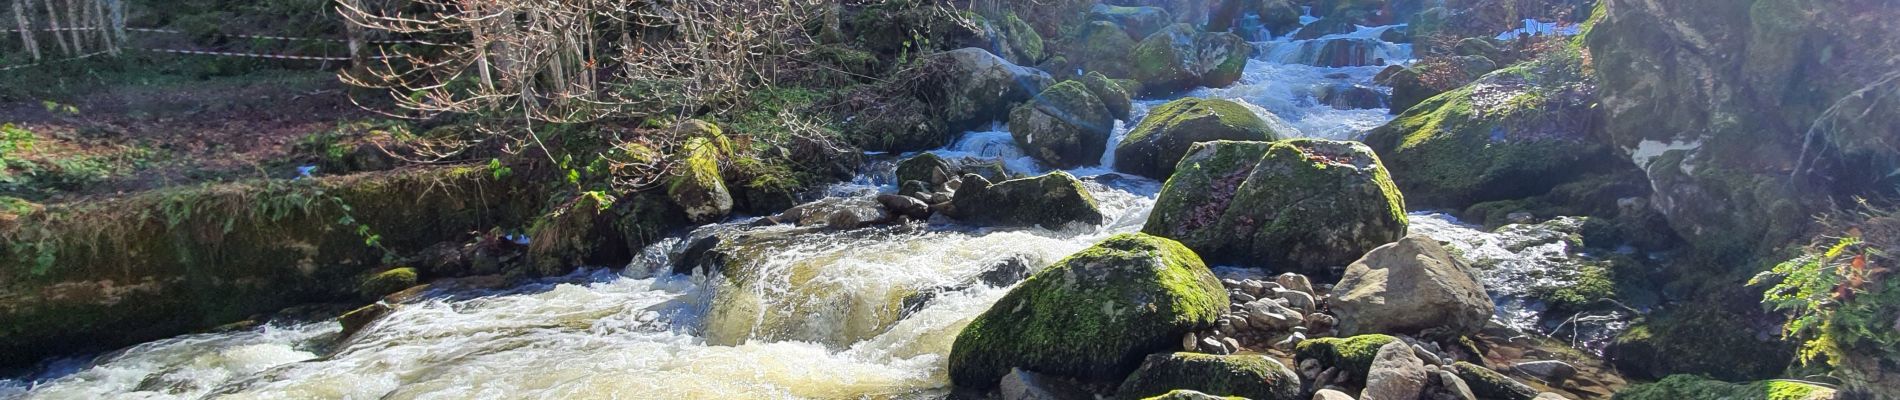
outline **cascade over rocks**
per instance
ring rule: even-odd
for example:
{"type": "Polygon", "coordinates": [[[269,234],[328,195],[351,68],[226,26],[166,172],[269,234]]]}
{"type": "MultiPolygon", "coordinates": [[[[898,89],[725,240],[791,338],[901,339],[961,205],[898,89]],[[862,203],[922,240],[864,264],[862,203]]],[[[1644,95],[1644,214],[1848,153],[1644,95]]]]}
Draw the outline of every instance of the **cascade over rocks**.
{"type": "Polygon", "coordinates": [[[1331,303],[1333,312],[1339,316],[1340,331],[1347,335],[1372,333],[1419,334],[1429,337],[1454,338],[1476,332],[1489,321],[1494,307],[1473,269],[1449,255],[1438,242],[1424,235],[1412,235],[1391,244],[1379,247],[1348,267],[1342,280],[1335,286],[1331,303]]]}
{"type": "Polygon", "coordinates": [[[1163,395],[1175,390],[1189,390],[1217,396],[1234,396],[1257,400],[1300,400],[1300,378],[1290,369],[1274,359],[1259,354],[1237,355],[1214,355],[1186,352],[1150,354],[1140,368],[1123,381],[1116,393],[1116,398],[1137,399],[1163,395]]]}
{"type": "Polygon", "coordinates": [[[1202,31],[1189,24],[1175,24],[1143,39],[1133,50],[1134,78],[1142,83],[1149,95],[1163,95],[1176,93],[1198,87],[1225,87],[1238,81],[1252,53],[1252,46],[1239,36],[1227,32],[1211,33],[1202,31]]]}
{"type": "Polygon", "coordinates": [[[1141,234],[1121,234],[1072,255],[1029,277],[964,328],[955,341],[949,359],[950,376],[955,385],[979,389],[991,387],[1013,367],[1096,382],[1118,381],[1136,369],[1146,355],[1176,347],[1179,336],[1189,331],[1212,326],[1216,317],[1229,306],[1220,283],[1194,253],[1173,240],[1141,234]]]}
{"type": "Polygon", "coordinates": [[[968,223],[986,226],[1029,227],[1038,226],[1050,229],[1059,229],[1071,223],[1094,225],[1104,223],[1106,219],[1099,206],[1080,181],[1066,172],[1057,171],[1038,177],[1015,179],[993,184],[983,177],[973,174],[964,175],[948,207],[940,211],[946,215],[968,223]]]}
{"type": "Polygon", "coordinates": [[[1333,275],[1328,269],[1352,262],[1371,249],[1399,239],[1407,229],[1404,201],[1373,152],[1359,143],[1306,139],[1275,142],[1214,141],[1195,144],[1164,186],[1143,232],[1179,240],[1216,264],[1267,267],[1280,271],[1326,276],[1333,275]]]}
{"type": "Polygon", "coordinates": [[[1119,171],[1162,180],[1173,174],[1175,167],[1195,143],[1221,140],[1246,141],[1277,141],[1282,137],[1251,110],[1238,103],[1221,99],[1186,98],[1168,103],[1154,109],[1115,148],[1115,166],[1119,171]]]}
{"type": "Polygon", "coordinates": [[[1055,167],[1065,169],[1097,164],[1104,152],[1115,121],[1107,106],[1081,82],[1072,80],[1055,85],[1044,91],[1031,101],[1016,108],[1009,116],[1009,127],[1018,147],[1038,160],[1055,167]]]}

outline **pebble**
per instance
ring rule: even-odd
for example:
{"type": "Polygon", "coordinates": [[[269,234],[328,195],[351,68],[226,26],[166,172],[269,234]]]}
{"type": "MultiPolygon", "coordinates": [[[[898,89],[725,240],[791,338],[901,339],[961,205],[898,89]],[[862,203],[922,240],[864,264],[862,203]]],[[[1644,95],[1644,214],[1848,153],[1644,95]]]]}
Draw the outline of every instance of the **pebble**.
{"type": "Polygon", "coordinates": [[[1235,292],[1229,297],[1234,301],[1240,303],[1246,303],[1254,301],[1257,299],[1255,296],[1245,293],[1241,292],[1235,292]]]}
{"type": "Polygon", "coordinates": [[[1287,290],[1279,293],[1279,298],[1288,302],[1289,307],[1309,313],[1316,310],[1317,305],[1312,295],[1304,292],[1287,290]]]}
{"type": "Polygon", "coordinates": [[[1198,346],[1199,340],[1195,333],[1190,332],[1185,335],[1182,342],[1182,349],[1188,351],[1196,350],[1198,346]]]}

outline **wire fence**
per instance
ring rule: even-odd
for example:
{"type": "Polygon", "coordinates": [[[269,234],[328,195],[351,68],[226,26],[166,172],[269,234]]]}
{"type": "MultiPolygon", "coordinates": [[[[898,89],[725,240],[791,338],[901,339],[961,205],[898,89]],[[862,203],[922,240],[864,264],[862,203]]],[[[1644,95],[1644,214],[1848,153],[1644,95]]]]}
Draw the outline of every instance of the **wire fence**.
{"type": "Polygon", "coordinates": [[[383,60],[394,58],[375,50],[383,46],[443,46],[437,43],[411,39],[381,40],[341,37],[311,37],[246,33],[201,33],[155,27],[127,27],[123,15],[123,4],[118,0],[93,0],[67,3],[71,8],[63,10],[48,2],[41,7],[24,0],[17,0],[11,3],[13,15],[11,27],[0,27],[0,71],[11,71],[106,56],[117,56],[126,50],[148,53],[186,56],[227,57],[288,61],[341,62],[383,60]],[[243,50],[196,45],[203,36],[221,38],[279,42],[283,44],[309,43],[348,46],[341,54],[312,54],[308,45],[297,49],[267,50],[265,45],[253,44],[249,50],[243,50]],[[19,43],[17,52],[9,57],[6,43],[19,43]],[[23,59],[28,61],[8,65],[7,59],[23,59]],[[185,40],[168,40],[167,36],[181,38],[185,40]],[[64,54],[63,59],[52,54],[64,54]],[[44,16],[37,19],[28,16],[44,16]]]}

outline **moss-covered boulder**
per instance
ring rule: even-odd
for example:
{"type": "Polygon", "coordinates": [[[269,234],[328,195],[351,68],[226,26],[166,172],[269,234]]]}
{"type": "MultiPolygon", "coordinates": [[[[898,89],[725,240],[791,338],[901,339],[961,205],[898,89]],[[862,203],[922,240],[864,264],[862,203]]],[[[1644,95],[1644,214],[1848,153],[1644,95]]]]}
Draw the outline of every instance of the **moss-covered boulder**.
{"type": "Polygon", "coordinates": [[[1117,382],[1136,369],[1147,355],[1177,347],[1183,334],[1213,326],[1216,318],[1230,307],[1223,287],[1198,256],[1176,241],[1142,234],[1122,234],[1107,239],[1092,247],[1072,255],[1029,277],[963,329],[953,344],[949,359],[950,376],[955,385],[981,389],[993,386],[1013,367],[1096,382],[1117,382]]]}
{"type": "Polygon", "coordinates": [[[1045,56],[1043,39],[1037,31],[1015,13],[1010,12],[1004,14],[999,20],[994,21],[995,25],[992,29],[998,34],[1002,36],[1002,40],[998,41],[1003,47],[1000,52],[1007,60],[1017,64],[1032,65],[1041,61],[1045,56]]]}
{"type": "Polygon", "coordinates": [[[1227,32],[1209,33],[1187,24],[1175,24],[1143,39],[1132,51],[1134,78],[1142,82],[1148,94],[1161,95],[1176,93],[1198,87],[1224,87],[1239,81],[1253,51],[1252,46],[1239,36],[1227,32]]]}
{"type": "Polygon", "coordinates": [[[1174,101],[1155,108],[1118,144],[1114,154],[1115,166],[1118,171],[1163,180],[1173,174],[1176,165],[1195,143],[1219,140],[1248,141],[1272,141],[1281,139],[1281,135],[1250,109],[1232,101],[1221,99],[1186,98],[1174,101]]]}
{"type": "Polygon", "coordinates": [[[1766,379],[1776,376],[1786,370],[1796,355],[1792,344],[1772,339],[1775,332],[1753,326],[1747,321],[1761,317],[1732,311],[1716,300],[1681,305],[1673,310],[1653,314],[1618,335],[1604,350],[1606,358],[1623,374],[1638,379],[1661,379],[1670,375],[1691,374],[1707,376],[1722,380],[1743,381],[1766,379]]]}
{"type": "Polygon", "coordinates": [[[1359,143],[1306,139],[1275,142],[1244,142],[1218,141],[1195,144],[1164,186],[1143,232],[1179,240],[1216,264],[1267,267],[1279,271],[1316,275],[1332,275],[1331,268],[1344,266],[1374,248],[1398,240],[1407,230],[1404,201],[1375,154],[1359,143]]]}
{"type": "Polygon", "coordinates": [[[1401,114],[1430,98],[1443,92],[1426,85],[1418,72],[1410,67],[1399,65],[1394,65],[1384,68],[1374,79],[1375,83],[1392,88],[1389,105],[1391,114],[1401,114]]]}
{"type": "Polygon", "coordinates": [[[960,175],[957,168],[949,161],[933,153],[923,153],[898,162],[895,172],[896,182],[900,184],[915,181],[926,183],[926,189],[933,191],[937,190],[950,180],[960,175]]]}
{"type": "Polygon", "coordinates": [[[995,121],[1005,119],[1014,105],[1031,99],[1053,83],[1048,74],[1035,69],[1016,65],[988,51],[978,48],[966,48],[925,56],[922,67],[913,69],[912,76],[899,78],[916,83],[922,92],[921,99],[931,107],[928,111],[940,116],[949,132],[961,132],[976,129],[995,121]]]}
{"type": "Polygon", "coordinates": [[[685,210],[689,219],[701,223],[712,222],[723,218],[732,211],[733,200],[721,174],[720,165],[725,156],[721,147],[712,138],[694,137],[686,140],[679,148],[677,173],[668,179],[665,185],[667,196],[685,210]]]}
{"type": "Polygon", "coordinates": [[[1098,164],[1105,149],[1115,121],[1108,109],[1082,82],[1070,80],[1053,86],[1010,113],[1009,128],[1017,146],[1036,159],[1050,166],[1065,169],[1098,164]]]}
{"type": "Polygon", "coordinates": [[[418,273],[415,268],[403,267],[398,267],[366,275],[360,279],[356,290],[361,299],[371,301],[416,285],[420,282],[418,273]]]}
{"type": "Polygon", "coordinates": [[[1464,381],[1473,394],[1484,399],[1513,400],[1533,400],[1541,393],[1530,386],[1485,367],[1466,362],[1460,361],[1453,364],[1450,369],[1460,380],[1464,381]]]}
{"type": "MultiPolygon", "coordinates": [[[[1390,167],[1401,191],[1417,206],[1461,209],[1480,202],[1522,198],[1546,193],[1557,186],[1622,165],[1623,159],[1593,131],[1602,119],[1590,86],[1581,73],[1580,59],[1521,65],[1489,74],[1474,83],[1434,97],[1405,111],[1398,118],[1368,133],[1365,140],[1390,167]]],[[[1407,72],[1396,72],[1392,79],[1403,79],[1407,72]]]]}
{"type": "Polygon", "coordinates": [[[468,232],[529,225],[548,195],[525,178],[497,177],[485,168],[460,167],[419,169],[283,181],[247,181],[165,189],[85,202],[46,205],[42,210],[20,217],[13,229],[0,231],[0,342],[0,364],[15,368],[50,355],[100,351],[208,328],[294,305],[315,302],[358,301],[357,279],[383,266],[386,256],[405,257],[442,242],[465,242],[468,232]]]}
{"type": "Polygon", "coordinates": [[[1175,390],[1186,389],[1217,396],[1231,396],[1259,400],[1287,400],[1300,399],[1300,380],[1291,369],[1268,357],[1256,354],[1236,355],[1219,355],[1179,352],[1175,353],[1159,353],[1148,356],[1140,368],[1123,381],[1116,393],[1116,397],[1122,399],[1139,399],[1163,395],[1175,390]]]}
{"type": "Polygon", "coordinates": [[[974,174],[965,174],[949,205],[942,213],[964,222],[984,226],[1043,227],[1049,229],[1059,229],[1072,223],[1095,225],[1104,223],[1106,218],[1095,200],[1078,179],[1065,172],[1057,171],[1037,177],[1010,180],[992,184],[986,179],[974,174]]]}
{"type": "Polygon", "coordinates": [[[1614,400],[1830,400],[1838,398],[1836,390],[1810,383],[1782,380],[1772,380],[1743,383],[1731,383],[1690,375],[1675,375],[1654,383],[1634,385],[1619,392],[1614,396],[1614,400]]]}
{"type": "Polygon", "coordinates": [[[1131,78],[1135,76],[1133,63],[1128,50],[1137,47],[1137,37],[1131,36],[1118,25],[1105,21],[1093,21],[1079,27],[1068,41],[1064,53],[1070,64],[1067,69],[1101,73],[1113,78],[1131,78]]]}
{"type": "Polygon", "coordinates": [[[1316,361],[1322,370],[1328,368],[1335,368],[1349,385],[1363,385],[1380,348],[1399,340],[1393,336],[1374,334],[1341,338],[1333,337],[1312,339],[1300,342],[1295,348],[1295,360],[1303,364],[1308,359],[1316,361]]]}
{"type": "Polygon", "coordinates": [[[1080,79],[1088,90],[1098,98],[1108,110],[1109,114],[1116,119],[1123,120],[1128,120],[1132,112],[1134,91],[1100,72],[1089,72],[1080,79]]]}
{"type": "Polygon", "coordinates": [[[1112,23],[1125,31],[1127,35],[1131,37],[1144,38],[1166,27],[1175,23],[1174,15],[1162,7],[1144,6],[1131,7],[1097,4],[1089,12],[1088,17],[1089,21],[1100,21],[1112,23]]]}
{"type": "Polygon", "coordinates": [[[1762,254],[1802,237],[1814,213],[1832,206],[1826,199],[1850,198],[1870,190],[1889,192],[1891,167],[1868,168],[1864,165],[1895,165],[1892,147],[1868,148],[1860,138],[1877,137],[1890,144],[1900,113],[1872,110],[1891,110],[1892,106],[1873,106],[1872,98],[1891,98],[1900,91],[1887,74],[1900,66],[1900,8],[1862,7],[1849,0],[1668,1],[1607,0],[1583,40],[1589,48],[1606,115],[1604,131],[1650,179],[1657,192],[1652,202],[1683,237],[1704,250],[1741,254],[1762,254]]]}

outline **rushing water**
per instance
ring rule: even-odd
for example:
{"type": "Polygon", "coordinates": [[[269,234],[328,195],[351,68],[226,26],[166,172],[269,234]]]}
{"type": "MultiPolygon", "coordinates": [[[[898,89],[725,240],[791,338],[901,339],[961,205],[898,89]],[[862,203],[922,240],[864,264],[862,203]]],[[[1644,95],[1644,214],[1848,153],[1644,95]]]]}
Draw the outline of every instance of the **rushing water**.
{"type": "MultiPolygon", "coordinates": [[[[51,399],[164,398],[892,398],[937,397],[947,392],[946,355],[957,332],[1007,290],[972,282],[973,277],[1007,256],[1049,263],[1113,234],[1140,230],[1160,183],[1112,173],[1111,154],[1103,154],[1103,165],[1074,170],[1113,219],[1103,226],[1062,229],[977,229],[939,220],[931,224],[824,233],[790,232],[784,227],[751,228],[746,220],[700,228],[784,233],[740,278],[670,275],[671,262],[686,248],[687,238],[667,239],[650,247],[623,270],[593,269],[504,290],[436,289],[406,303],[344,343],[336,343],[339,328],[332,322],[272,325],[236,332],[186,335],[50,367],[28,378],[0,381],[0,396],[51,399]]],[[[1305,41],[1277,40],[1259,43],[1264,50],[1233,87],[1196,90],[1183,96],[1233,99],[1250,106],[1288,136],[1346,139],[1389,120],[1386,109],[1342,110],[1317,101],[1319,87],[1342,84],[1368,86],[1381,66],[1317,68],[1305,41]]],[[[1039,173],[1048,170],[1016,149],[1005,127],[969,133],[951,146],[934,152],[949,157],[1000,160],[1017,173],[1039,173]]],[[[890,163],[873,163],[878,170],[826,192],[835,197],[894,190],[875,176],[887,175],[890,163]]],[[[1389,62],[1405,62],[1408,46],[1376,43],[1389,62]]],[[[1383,26],[1319,40],[1377,40],[1383,26]]],[[[1138,100],[1134,120],[1168,99],[1138,100]]],[[[1119,142],[1133,124],[1119,123],[1111,141],[1119,142]]],[[[1224,274],[1251,273],[1223,268],[1224,274]]]]}

